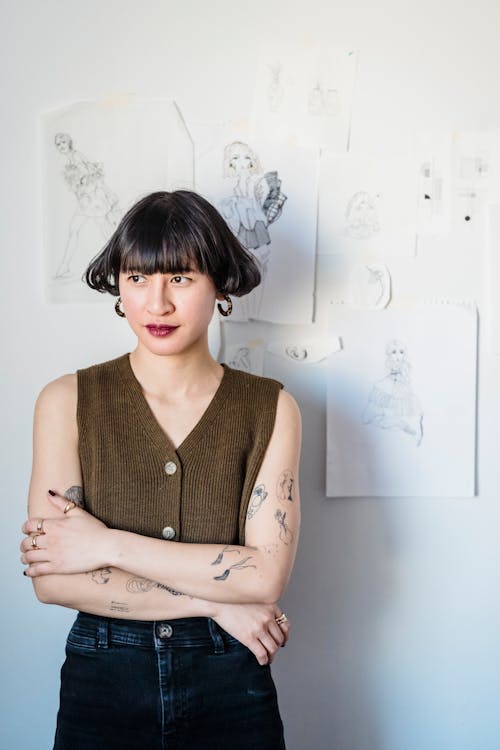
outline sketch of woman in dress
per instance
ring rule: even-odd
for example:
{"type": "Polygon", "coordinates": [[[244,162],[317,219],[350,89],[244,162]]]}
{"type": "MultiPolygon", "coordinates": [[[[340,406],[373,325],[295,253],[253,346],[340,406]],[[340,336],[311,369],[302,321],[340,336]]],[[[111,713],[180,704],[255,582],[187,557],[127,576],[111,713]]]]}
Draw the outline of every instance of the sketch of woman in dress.
{"type": "Polygon", "coordinates": [[[380,226],[377,207],[377,200],[381,197],[378,195],[372,195],[365,191],[358,191],[353,195],[349,201],[345,212],[346,226],[346,231],[349,236],[356,239],[367,239],[372,237],[380,231],[380,226]]]}
{"type": "Polygon", "coordinates": [[[253,253],[258,263],[262,276],[261,286],[241,301],[242,308],[246,305],[248,317],[259,312],[270,256],[270,248],[271,238],[267,227],[280,218],[287,197],[281,191],[281,182],[276,171],[263,173],[256,153],[245,143],[235,141],[224,148],[224,177],[235,179],[231,196],[222,200],[218,207],[233,232],[244,246],[253,253]]]}
{"type": "Polygon", "coordinates": [[[81,153],[74,149],[71,136],[66,133],[57,133],[54,140],[55,145],[58,150],[67,160],[63,170],[63,176],[67,186],[74,193],[77,203],[75,211],[70,220],[67,240],[64,252],[55,274],[55,278],[66,278],[73,274],[72,262],[78,250],[80,231],[88,221],[93,221],[106,241],[114,230],[122,213],[118,204],[118,197],[109,189],[104,180],[104,171],[102,163],[90,161],[81,153]]]}
{"type": "Polygon", "coordinates": [[[411,366],[407,356],[407,349],[405,344],[397,340],[391,340],[386,348],[386,366],[388,373],[382,380],[375,384],[370,394],[368,402],[363,414],[363,424],[371,424],[384,429],[395,429],[400,430],[412,436],[415,440],[418,447],[421,443],[423,438],[423,412],[419,400],[412,389],[410,373],[411,366]]]}

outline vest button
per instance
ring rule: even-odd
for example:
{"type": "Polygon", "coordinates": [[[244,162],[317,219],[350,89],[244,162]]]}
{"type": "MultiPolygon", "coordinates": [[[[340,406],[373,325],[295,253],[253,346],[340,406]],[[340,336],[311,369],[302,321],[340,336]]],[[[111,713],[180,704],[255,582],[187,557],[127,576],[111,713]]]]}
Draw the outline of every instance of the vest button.
{"type": "Polygon", "coordinates": [[[162,533],[162,537],[166,540],[171,540],[175,538],[176,533],[174,529],[170,526],[167,526],[163,528],[162,533]]]}
{"type": "Polygon", "coordinates": [[[177,465],[172,461],[169,461],[165,464],[164,469],[167,475],[172,475],[176,473],[177,469],[177,465]]]}
{"type": "Polygon", "coordinates": [[[169,623],[159,623],[156,629],[157,637],[161,639],[167,639],[171,637],[173,633],[173,629],[169,623]]]}

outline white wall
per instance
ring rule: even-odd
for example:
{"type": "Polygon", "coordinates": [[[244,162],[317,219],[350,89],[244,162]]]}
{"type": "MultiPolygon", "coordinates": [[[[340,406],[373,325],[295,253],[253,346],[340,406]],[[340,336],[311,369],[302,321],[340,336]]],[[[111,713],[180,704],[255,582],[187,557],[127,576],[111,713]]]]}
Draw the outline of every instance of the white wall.
{"type": "MultiPolygon", "coordinates": [[[[279,37],[349,45],[361,51],[350,147],[383,151],[406,147],[414,130],[440,127],[450,131],[500,128],[500,98],[498,94],[500,5],[494,0],[419,0],[349,0],[255,0],[251,3],[223,0],[85,0],[12,0],[2,8],[0,59],[2,104],[1,201],[3,389],[2,496],[2,646],[0,743],[5,749],[32,750],[51,746],[64,635],[73,613],[37,604],[18,562],[19,528],[24,517],[30,458],[32,406],[40,387],[58,374],[120,354],[133,344],[111,306],[50,306],[42,302],[40,160],[37,119],[41,111],[78,100],[128,92],[143,96],[173,96],[188,118],[202,104],[208,120],[247,114],[259,42],[279,37]]],[[[283,603],[293,622],[293,638],[274,666],[290,750],[497,750],[500,745],[499,575],[500,484],[497,450],[500,424],[499,359],[488,355],[485,337],[484,242],[457,242],[454,236],[424,244],[417,259],[391,264],[395,297],[475,297],[480,313],[478,452],[478,497],[474,499],[326,500],[324,492],[325,454],[325,397],[323,365],[283,371],[275,360],[272,374],[284,380],[303,406],[305,445],[302,473],[303,531],[294,577],[283,603]]],[[[319,258],[318,316],[324,315],[335,266],[331,259],[319,258]]],[[[275,338],[277,330],[255,325],[256,334],[275,338]]]]}

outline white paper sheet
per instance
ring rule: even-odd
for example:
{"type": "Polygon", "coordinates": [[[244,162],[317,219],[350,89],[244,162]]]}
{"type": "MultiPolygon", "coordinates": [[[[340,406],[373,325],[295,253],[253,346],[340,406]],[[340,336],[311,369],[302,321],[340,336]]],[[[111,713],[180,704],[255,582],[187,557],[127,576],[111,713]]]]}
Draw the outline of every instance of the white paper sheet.
{"type": "Polygon", "coordinates": [[[452,173],[451,150],[451,134],[428,132],[422,132],[417,135],[415,143],[418,163],[418,207],[417,230],[419,236],[424,237],[449,234],[451,227],[451,183],[452,173]]]}
{"type": "Polygon", "coordinates": [[[500,296],[498,290],[498,281],[500,278],[500,205],[492,205],[488,207],[488,230],[487,234],[488,250],[488,274],[487,272],[489,297],[488,314],[490,350],[493,354],[500,354],[500,296]]]}
{"type": "Polygon", "coordinates": [[[374,313],[348,311],[335,308],[334,328],[342,334],[343,351],[331,358],[328,380],[327,444],[327,495],[331,497],[380,496],[414,496],[469,497],[475,494],[475,481],[477,316],[475,308],[452,304],[422,304],[410,308],[390,309],[374,313]]]}
{"type": "Polygon", "coordinates": [[[226,345],[224,349],[224,360],[230,367],[257,375],[263,375],[264,356],[265,350],[264,343],[260,340],[249,340],[239,344],[226,345]]]}
{"type": "Polygon", "coordinates": [[[356,50],[331,46],[321,48],[316,45],[302,44],[273,44],[272,49],[263,50],[258,68],[254,101],[253,124],[256,135],[300,145],[327,148],[340,152],[348,150],[353,93],[357,68],[357,55],[356,50]]]}
{"type": "Polygon", "coordinates": [[[500,131],[488,131],[486,132],[457,132],[453,134],[453,182],[454,186],[453,205],[453,220],[455,227],[459,227],[469,233],[477,230],[481,232],[484,226],[485,208],[489,202],[500,200],[500,131]]]}
{"type": "Polygon", "coordinates": [[[363,254],[375,257],[414,255],[416,244],[417,194],[417,173],[415,156],[349,155],[323,155],[320,164],[318,231],[318,254],[363,254]]]}
{"type": "Polygon", "coordinates": [[[391,297],[391,278],[389,270],[386,265],[369,263],[356,265],[351,271],[349,279],[349,286],[347,300],[349,307],[362,310],[379,309],[383,309],[389,304],[391,297]]]}
{"type": "Polygon", "coordinates": [[[339,338],[335,336],[319,336],[306,339],[299,337],[295,341],[290,337],[287,343],[282,343],[274,342],[267,345],[267,352],[279,357],[289,360],[298,364],[314,364],[324,360],[332,354],[340,350],[341,346],[339,338]]]}
{"type": "Polygon", "coordinates": [[[196,185],[198,190],[219,209],[234,233],[256,258],[262,274],[262,282],[254,291],[242,298],[233,298],[233,312],[227,322],[234,322],[255,319],[279,323],[306,324],[312,322],[313,308],[317,199],[317,151],[252,141],[248,137],[248,132],[234,127],[220,129],[204,152],[198,153],[196,164],[196,185]]]}
{"type": "Polygon", "coordinates": [[[42,139],[44,154],[45,283],[47,299],[51,302],[99,302],[106,298],[88,289],[81,281],[81,276],[89,262],[102,248],[126,210],[138,199],[149,192],[193,187],[193,145],[177,105],[169,100],[138,100],[128,97],[118,97],[99,102],[81,102],[46,113],[42,119],[42,139]]]}

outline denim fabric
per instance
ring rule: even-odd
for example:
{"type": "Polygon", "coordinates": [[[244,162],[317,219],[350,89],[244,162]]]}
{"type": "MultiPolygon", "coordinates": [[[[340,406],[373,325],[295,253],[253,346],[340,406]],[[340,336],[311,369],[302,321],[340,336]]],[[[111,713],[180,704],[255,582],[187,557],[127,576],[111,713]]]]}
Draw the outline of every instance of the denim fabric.
{"type": "Polygon", "coordinates": [[[284,750],[283,728],[278,709],[275,687],[268,666],[260,666],[252,653],[218,626],[213,620],[205,618],[188,618],[158,622],[121,620],[79,613],[67,639],[66,658],[61,671],[61,692],[54,750],[284,750]]]}

